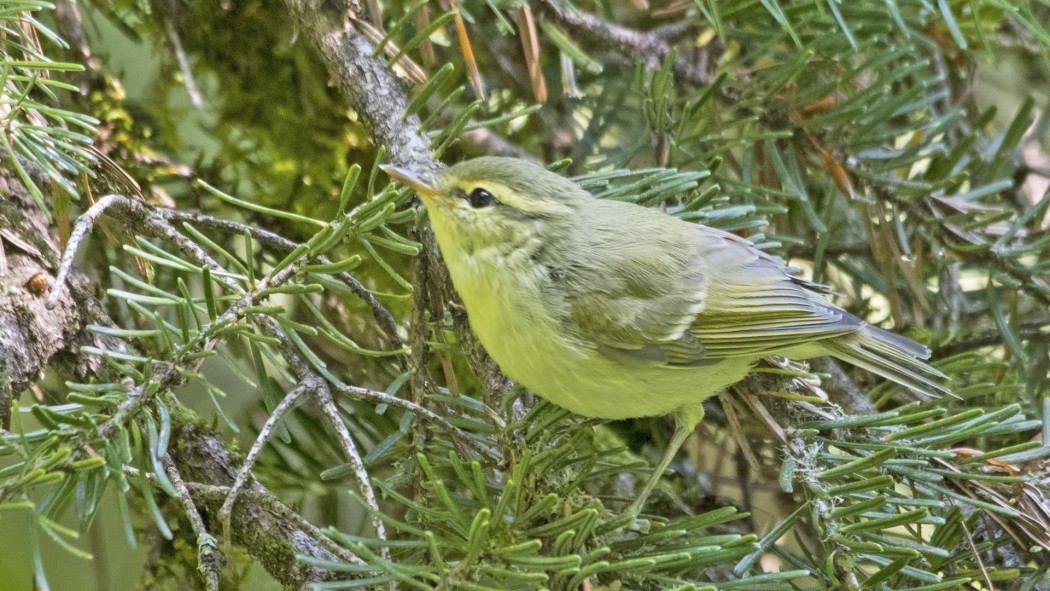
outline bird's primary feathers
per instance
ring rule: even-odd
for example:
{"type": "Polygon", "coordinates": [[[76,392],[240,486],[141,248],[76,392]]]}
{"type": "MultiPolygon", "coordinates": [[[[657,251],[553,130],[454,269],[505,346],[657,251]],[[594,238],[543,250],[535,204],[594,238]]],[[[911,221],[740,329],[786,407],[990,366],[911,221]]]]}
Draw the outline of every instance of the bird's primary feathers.
{"type": "Polygon", "coordinates": [[[948,391],[932,378],[944,377],[924,361],[930,351],[917,343],[872,326],[825,300],[823,287],[791,275],[781,262],[733,234],[680,220],[651,209],[624,202],[597,199],[567,179],[524,161],[506,158],[478,158],[451,167],[433,182],[416,187],[427,203],[435,235],[476,334],[506,374],[553,402],[582,415],[612,419],[667,414],[692,406],[744,377],[757,361],[774,354],[801,359],[829,355],[879,374],[926,396],[948,391]]]}

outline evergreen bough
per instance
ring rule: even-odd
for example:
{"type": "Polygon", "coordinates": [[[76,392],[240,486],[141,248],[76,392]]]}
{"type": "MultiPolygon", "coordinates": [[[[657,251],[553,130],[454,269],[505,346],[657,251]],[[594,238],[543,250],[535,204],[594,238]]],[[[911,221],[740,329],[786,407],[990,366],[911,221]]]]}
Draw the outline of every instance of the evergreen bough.
{"type": "Polygon", "coordinates": [[[88,56],[109,39],[85,36],[75,4],[0,1],[4,190],[0,226],[5,251],[2,356],[19,364],[0,365],[0,517],[25,511],[35,585],[48,588],[41,533],[78,557],[89,553],[79,538],[106,499],[115,498],[128,543],[155,545],[143,582],[169,585],[191,571],[209,590],[240,585],[244,565],[257,560],[280,584],[318,589],[865,589],[1050,589],[1050,463],[1050,236],[1047,231],[1045,94],[1007,88],[1008,114],[997,111],[982,73],[1001,64],[1029,80],[1047,81],[1050,9],[1044,2],[774,0],[566,4],[557,0],[351,3],[338,8],[315,0],[173,5],[86,3],[90,19],[110,21],[163,50],[162,84],[132,105],[111,73],[88,56]],[[407,192],[387,183],[376,167],[386,161],[420,170],[485,152],[543,159],[603,199],[630,200],[745,236],[835,289],[852,312],[928,344],[957,397],[915,402],[899,386],[823,361],[806,366],[775,359],[713,402],[703,432],[653,498],[645,524],[629,524],[619,514],[670,432],[661,419],[605,424],[572,416],[506,381],[471,336],[421,214],[407,192]],[[184,91],[210,107],[205,140],[179,134],[182,111],[170,103],[184,91]],[[699,475],[698,455],[724,454],[738,469],[699,475]],[[62,325],[54,342],[33,341],[33,326],[62,325]],[[735,471],[738,486],[710,485],[735,471]],[[755,507],[757,492],[777,502],[755,507]]]}

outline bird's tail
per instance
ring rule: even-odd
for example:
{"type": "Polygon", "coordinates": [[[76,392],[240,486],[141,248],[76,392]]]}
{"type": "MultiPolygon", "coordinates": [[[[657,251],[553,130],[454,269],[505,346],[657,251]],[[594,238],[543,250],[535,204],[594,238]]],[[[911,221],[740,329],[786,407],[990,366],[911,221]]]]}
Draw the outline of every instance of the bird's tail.
{"type": "Polygon", "coordinates": [[[951,389],[934,380],[948,377],[923,360],[929,359],[931,353],[928,348],[905,337],[868,325],[856,332],[822,342],[829,354],[843,361],[862,368],[902,385],[921,395],[932,398],[943,394],[952,395],[951,389]]]}

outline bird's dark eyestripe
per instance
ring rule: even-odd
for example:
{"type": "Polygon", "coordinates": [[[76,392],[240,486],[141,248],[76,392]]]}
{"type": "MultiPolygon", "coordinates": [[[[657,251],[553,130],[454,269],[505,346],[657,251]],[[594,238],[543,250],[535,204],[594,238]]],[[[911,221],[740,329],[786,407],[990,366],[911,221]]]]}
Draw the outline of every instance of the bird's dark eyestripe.
{"type": "Polygon", "coordinates": [[[484,189],[479,187],[474,189],[467,197],[468,202],[472,208],[480,208],[492,206],[498,203],[496,199],[491,193],[484,189]]]}

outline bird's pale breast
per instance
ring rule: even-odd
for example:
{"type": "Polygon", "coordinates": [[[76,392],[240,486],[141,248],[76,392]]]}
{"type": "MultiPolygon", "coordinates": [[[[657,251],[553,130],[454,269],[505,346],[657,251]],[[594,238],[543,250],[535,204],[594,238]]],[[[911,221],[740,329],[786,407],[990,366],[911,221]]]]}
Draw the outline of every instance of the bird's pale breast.
{"type": "Polygon", "coordinates": [[[481,251],[447,260],[450,273],[467,309],[473,330],[503,372],[547,400],[578,414],[593,417],[612,419],[662,415],[699,402],[745,376],[752,363],[743,359],[730,359],[701,367],[679,368],[640,364],[627,365],[600,355],[592,345],[567,332],[546,306],[540,292],[545,278],[535,265],[519,265],[502,253],[481,251]],[[499,261],[488,260],[490,255],[499,261]]]}

